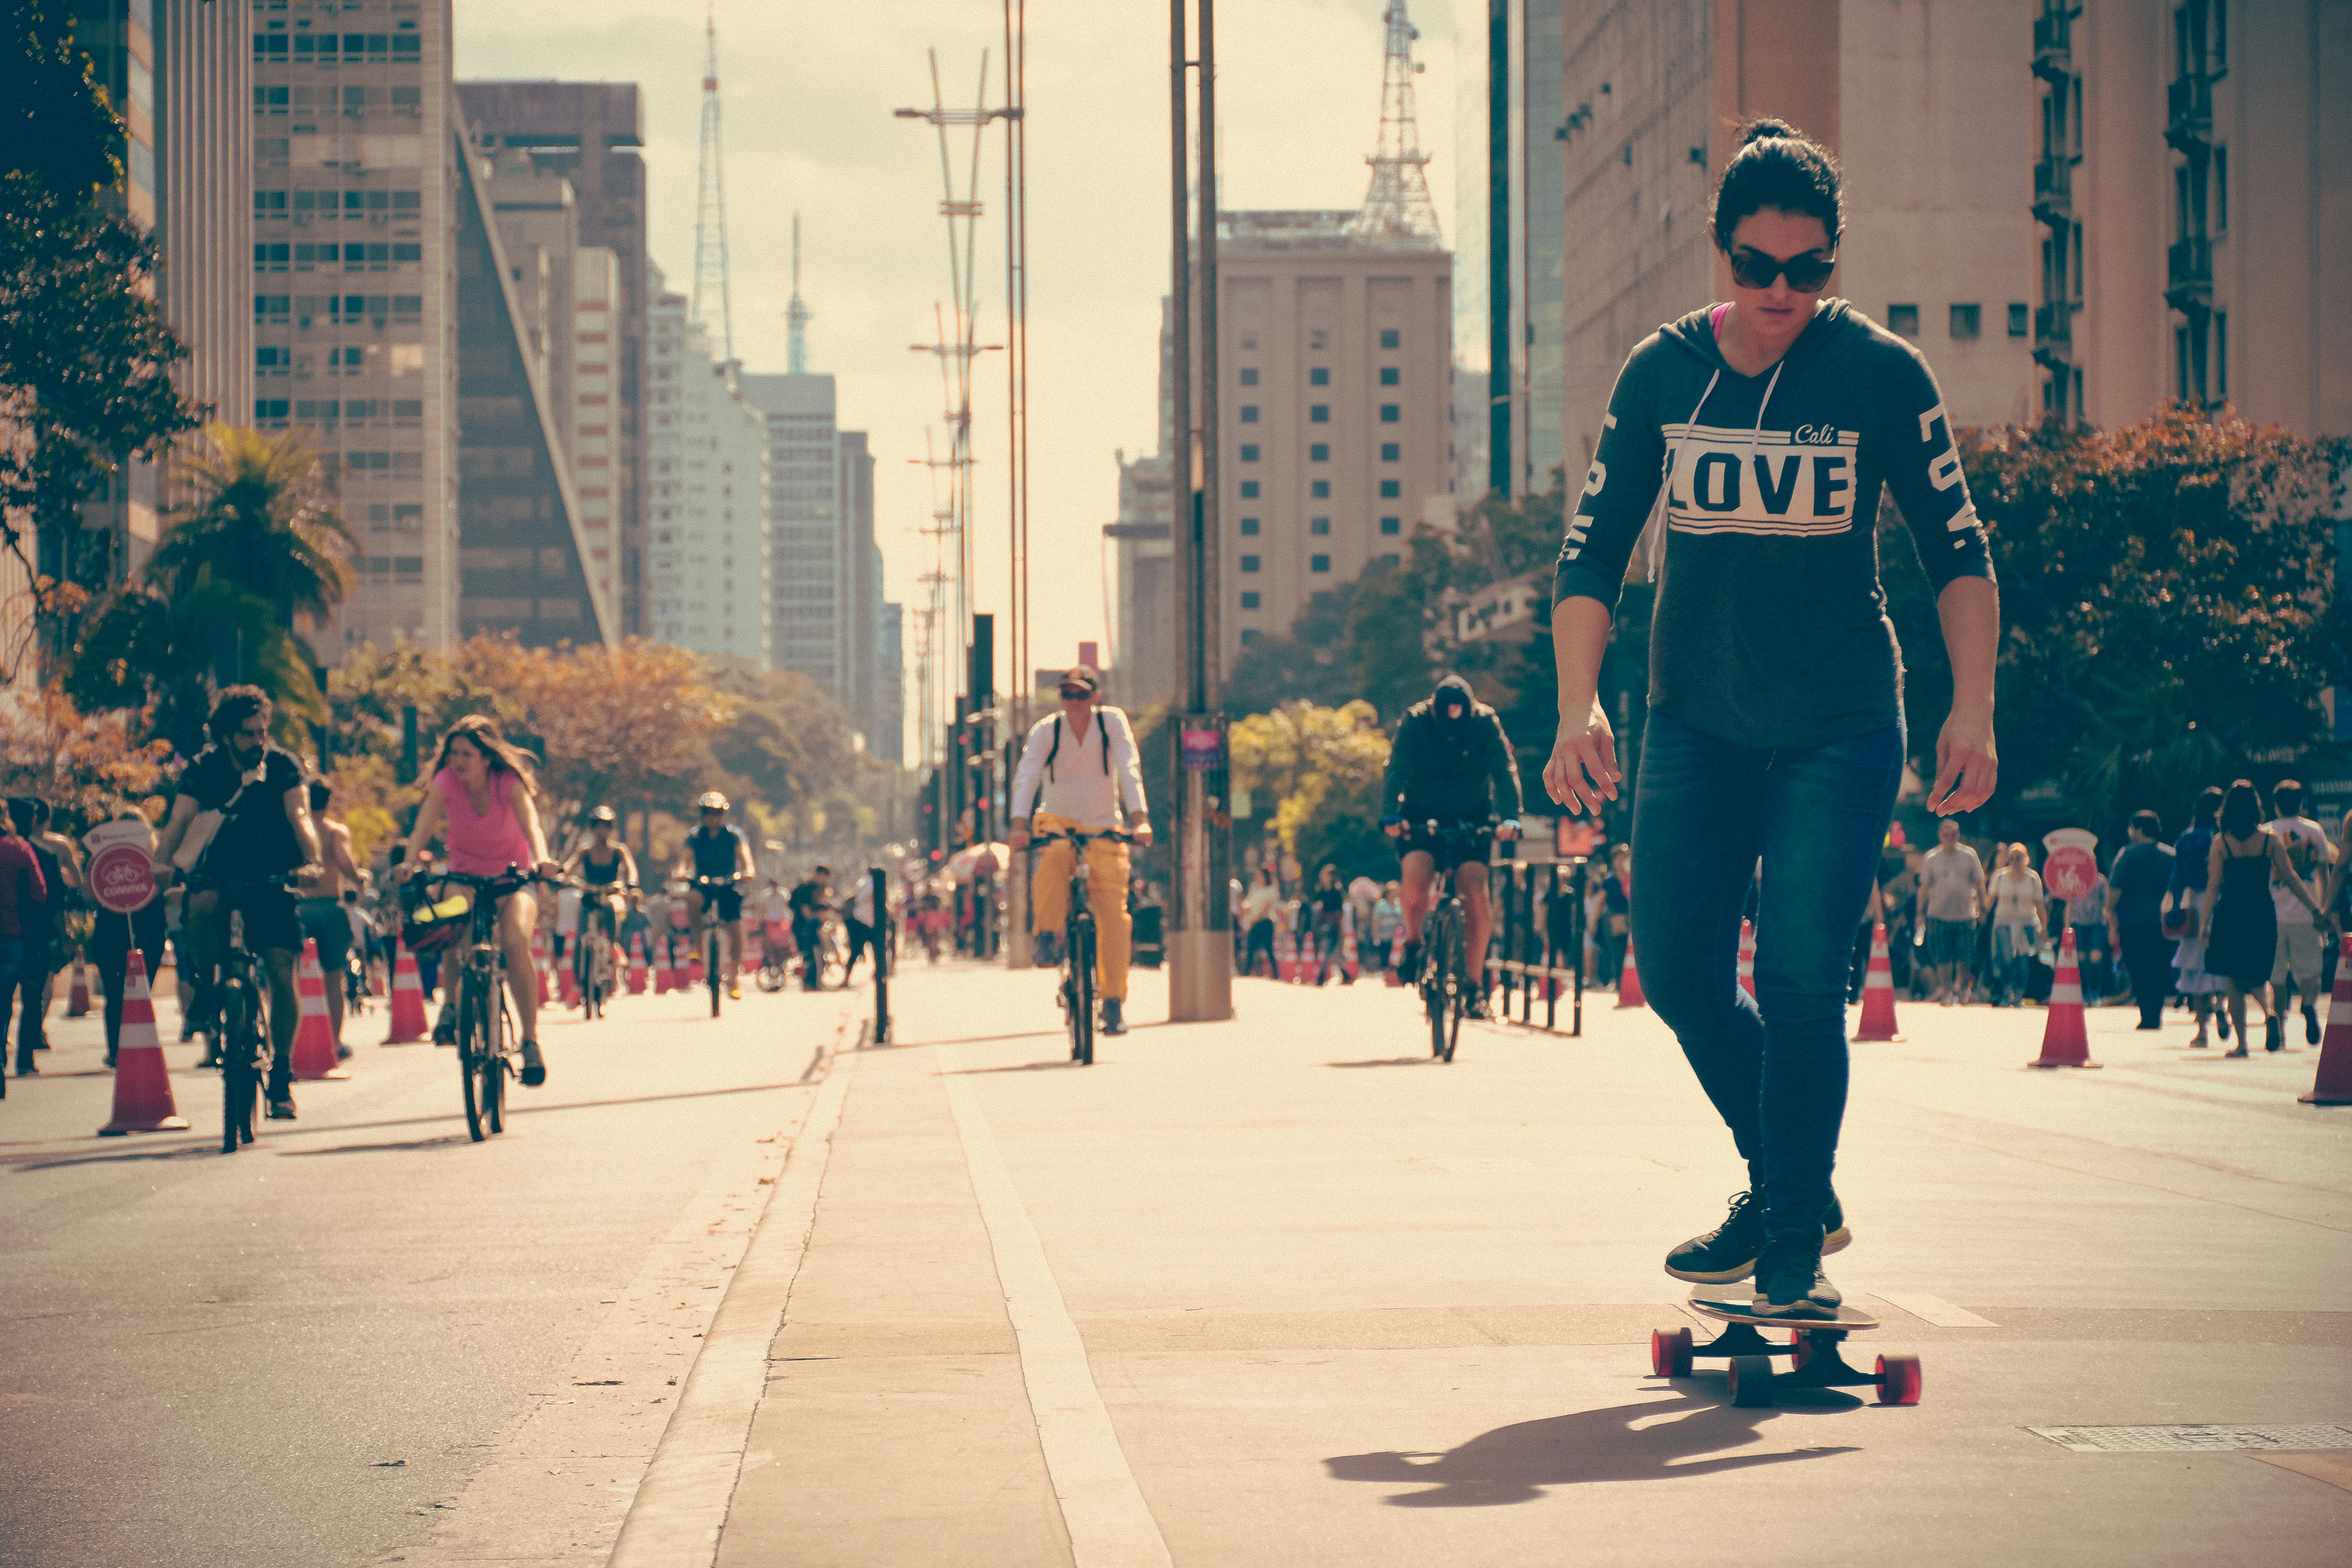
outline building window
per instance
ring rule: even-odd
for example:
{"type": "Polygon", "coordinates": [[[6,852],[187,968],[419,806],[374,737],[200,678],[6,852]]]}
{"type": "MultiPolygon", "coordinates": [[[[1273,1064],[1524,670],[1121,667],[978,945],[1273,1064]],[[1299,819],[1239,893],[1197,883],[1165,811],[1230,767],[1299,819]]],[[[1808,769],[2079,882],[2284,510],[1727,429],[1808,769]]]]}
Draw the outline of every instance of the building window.
{"type": "Polygon", "coordinates": [[[1395,536],[1401,534],[1401,518],[1393,516],[1384,516],[1379,519],[1379,532],[1385,536],[1395,536]]]}
{"type": "Polygon", "coordinates": [[[1319,479],[1310,482],[1310,499],[1326,500],[1330,497],[1330,481],[1319,479]]]}
{"type": "Polygon", "coordinates": [[[1401,565],[1402,557],[1399,552],[1385,552],[1379,559],[1381,564],[1391,567],[1396,567],[1401,565]]]}
{"type": "Polygon", "coordinates": [[[1310,405],[1309,413],[1310,423],[1324,424],[1329,423],[1329,408],[1328,405],[1310,405]]]}
{"type": "Polygon", "coordinates": [[[1261,557],[1255,554],[1243,554],[1240,558],[1240,570],[1244,574],[1257,574],[1260,570],[1261,557]]]}
{"type": "Polygon", "coordinates": [[[1328,574],[1330,570],[1330,557],[1327,554],[1314,554],[1309,557],[1309,571],[1315,574],[1328,574]]]}
{"type": "Polygon", "coordinates": [[[1240,422],[1244,425],[1259,423],[1259,406],[1252,405],[1244,405],[1240,407],[1240,422]]]}
{"type": "Polygon", "coordinates": [[[1383,366],[1380,372],[1380,384],[1386,386],[1393,386],[1401,384],[1401,368],[1393,366],[1383,366]]]}
{"type": "Polygon", "coordinates": [[[1890,331],[1898,334],[1915,337],[1919,333],[1919,307],[1915,303],[1889,304],[1887,324],[1890,331]]]}
{"type": "Polygon", "coordinates": [[[2028,303],[2012,302],[2008,305],[2008,335],[2013,338],[2022,338],[2029,334],[2031,311],[2028,303]]]}
{"type": "Polygon", "coordinates": [[[1240,348],[1246,352],[1255,352],[1259,346],[1258,336],[1254,332],[1244,332],[1240,339],[1240,348]]]}
{"type": "Polygon", "coordinates": [[[1239,635],[1239,640],[1244,647],[1253,646],[1258,641],[1260,634],[1256,628],[1244,628],[1239,635]]]}
{"type": "Polygon", "coordinates": [[[2227,311],[2218,311],[2214,317],[2214,331],[2212,351],[2215,396],[2225,403],[2229,396],[2228,354],[2229,345],[2227,311]]]}
{"type": "Polygon", "coordinates": [[[1244,536],[1255,536],[1261,533],[1261,520],[1255,517],[1245,517],[1240,520],[1240,533],[1244,536]]]}
{"type": "Polygon", "coordinates": [[[1259,447],[1255,444],[1243,444],[1240,447],[1240,461],[1246,463],[1259,461],[1259,447]]]}
{"type": "Polygon", "coordinates": [[[1949,306],[1949,334],[1955,340],[1975,340],[1980,336],[1981,305],[1974,303],[1955,303],[1949,306]]]}
{"type": "Polygon", "coordinates": [[[2226,145],[2216,145],[2211,153],[2211,197],[2214,232],[2218,235],[2226,234],[2229,225],[2229,153],[2226,145]]]}
{"type": "Polygon", "coordinates": [[[1260,494],[1260,482],[1253,479],[1241,481],[1240,495],[1244,499],[1258,499],[1260,494]]]}
{"type": "Polygon", "coordinates": [[[1244,610],[1255,610],[1261,607],[1261,595],[1256,591],[1244,591],[1240,595],[1240,607],[1244,610]]]}
{"type": "Polygon", "coordinates": [[[1380,482],[1380,494],[1382,499],[1401,499],[1401,481],[1391,479],[1384,479],[1380,482]]]}
{"type": "Polygon", "coordinates": [[[1329,384],[1329,372],[1328,367],[1312,367],[1309,372],[1309,385],[1325,386],[1329,384]]]}
{"type": "Polygon", "coordinates": [[[1246,387],[1259,385],[1259,370],[1255,367],[1243,367],[1239,373],[1239,384],[1246,387]]]}
{"type": "Polygon", "coordinates": [[[1401,405],[1394,404],[1384,404],[1380,405],[1379,415],[1380,422],[1386,424],[1393,424],[1401,422],[1401,405]]]}
{"type": "Polygon", "coordinates": [[[1328,535],[1332,530],[1329,517],[1315,517],[1310,520],[1310,533],[1317,535],[1328,535]]]}
{"type": "Polygon", "coordinates": [[[1318,328],[1308,331],[1308,346],[1311,351],[1322,351],[1328,348],[1328,331],[1325,329],[1318,328]]]}
{"type": "Polygon", "coordinates": [[[1381,460],[1388,462],[1401,461],[1401,443],[1381,443],[1380,449],[1381,460]]]}
{"type": "Polygon", "coordinates": [[[1398,330],[1389,329],[1381,331],[1379,337],[1380,348],[1391,350],[1401,347],[1401,333],[1398,330]]]}
{"type": "Polygon", "coordinates": [[[1313,462],[1325,462],[1329,460],[1329,447],[1328,444],[1317,443],[1310,445],[1308,451],[1309,460],[1313,462]]]}

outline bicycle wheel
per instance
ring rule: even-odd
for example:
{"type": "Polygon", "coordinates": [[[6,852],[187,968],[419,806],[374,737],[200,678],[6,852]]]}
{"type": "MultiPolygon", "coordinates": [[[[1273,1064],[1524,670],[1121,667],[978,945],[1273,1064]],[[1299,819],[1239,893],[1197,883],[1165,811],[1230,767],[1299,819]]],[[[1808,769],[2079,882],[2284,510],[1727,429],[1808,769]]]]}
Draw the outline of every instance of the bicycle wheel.
{"type": "Polygon", "coordinates": [[[223,1153],[232,1153],[253,1140],[252,1124],[258,1085],[254,1068],[255,1056],[246,1026],[246,1000],[242,986],[223,986],[215,1028],[223,1088],[223,1153]]]}
{"type": "Polygon", "coordinates": [[[485,1118],[489,1132],[495,1134],[503,1132],[503,1105],[507,1089],[509,1068],[506,1042],[511,1033],[511,1020],[507,1012],[506,995],[502,986],[497,993],[499,1005],[491,1011],[492,1031],[488,1037],[490,1048],[486,1052],[482,1087],[485,1118]]]}
{"type": "Polygon", "coordinates": [[[487,1138],[481,1088],[486,1079],[482,1066],[488,1048],[488,1026],[482,1015],[478,973],[470,968],[459,977],[459,1025],[457,1049],[463,1089],[465,1113],[471,1140],[478,1142],[487,1138]]]}
{"type": "Polygon", "coordinates": [[[709,997],[711,1016],[717,1019],[720,1015],[724,982],[721,973],[721,960],[725,946],[720,932],[714,922],[706,938],[705,966],[709,997]]]}
{"type": "Polygon", "coordinates": [[[1074,1058],[1085,1066],[1094,1063],[1095,1021],[1095,931],[1090,917],[1081,917],[1072,922],[1069,936],[1072,996],[1070,1016],[1075,1046],[1074,1058]]]}
{"type": "Polygon", "coordinates": [[[1433,1058],[1450,1062],[1454,1045],[1453,1031],[1459,991],[1461,935],[1459,907],[1449,900],[1432,914],[1423,934],[1423,997],[1430,1025],[1433,1058]]]}

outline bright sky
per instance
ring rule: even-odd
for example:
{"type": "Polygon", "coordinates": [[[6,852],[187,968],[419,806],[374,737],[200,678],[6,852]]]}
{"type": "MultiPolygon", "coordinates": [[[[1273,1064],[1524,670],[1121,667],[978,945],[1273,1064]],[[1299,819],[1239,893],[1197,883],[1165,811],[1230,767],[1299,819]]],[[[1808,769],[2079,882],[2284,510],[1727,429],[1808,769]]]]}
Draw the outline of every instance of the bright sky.
{"type": "MultiPolygon", "coordinates": [[[[837,376],[841,425],[870,431],[877,464],[877,535],[887,560],[888,596],[907,605],[910,710],[919,577],[932,565],[930,471],[917,466],[945,407],[935,360],[907,346],[928,340],[950,287],[937,138],[928,124],[892,119],[893,108],[930,104],[927,48],[936,48],[948,103],[970,105],[986,49],[991,103],[1000,102],[1003,9],[992,0],[896,0],[859,6],[718,0],[735,347],[751,371],[784,370],[792,213],[802,213],[811,368],[837,376]]],[[[1077,642],[1106,637],[1103,524],[1117,517],[1116,449],[1144,453],[1156,444],[1157,331],[1169,268],[1168,8],[1155,0],[1044,0],[1028,10],[1028,71],[1033,645],[1039,665],[1074,661],[1077,642]]],[[[1362,201],[1380,109],[1382,0],[1251,0],[1220,8],[1218,88],[1226,207],[1353,207],[1362,201]]],[[[697,7],[640,0],[501,0],[457,6],[457,78],[634,80],[645,89],[653,257],[683,292],[691,278],[703,36],[697,7]]],[[[976,609],[1005,610],[1004,392],[1001,357],[982,355],[975,409],[978,489],[976,609]]],[[[1437,207],[1452,233],[1452,32],[1444,0],[1418,0],[1420,123],[1437,207]]],[[[980,178],[981,342],[1003,341],[1002,132],[991,131],[980,178]]]]}

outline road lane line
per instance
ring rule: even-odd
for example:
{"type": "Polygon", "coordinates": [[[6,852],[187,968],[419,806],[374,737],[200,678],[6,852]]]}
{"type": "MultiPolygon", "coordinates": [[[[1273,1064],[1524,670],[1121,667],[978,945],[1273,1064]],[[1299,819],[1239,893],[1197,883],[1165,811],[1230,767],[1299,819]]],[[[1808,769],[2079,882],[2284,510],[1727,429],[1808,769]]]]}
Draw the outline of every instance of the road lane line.
{"type": "Polygon", "coordinates": [[[839,1053],[811,1109],[740,1267],[736,1270],[622,1527],[607,1568],[676,1568],[713,1563],[756,1411],[766,1389],[770,1352],[806,1248],[842,1109],[859,1058],[853,1053],[839,1053]]]}
{"type": "Polygon", "coordinates": [[[937,1056],[1020,1352],[1024,1375],[1040,1443],[1066,1525],[1076,1568],[1169,1568],[1171,1560],[1164,1540],[1133,1477],[1094,1379],[1082,1342],[984,1114],[952,1051],[938,1047],[937,1056]]]}
{"type": "Polygon", "coordinates": [[[2000,1325],[1933,1295],[1911,1291],[1894,1291],[1873,1289],[1869,1293],[1934,1326],[1948,1328],[1988,1328],[2000,1325]]]}

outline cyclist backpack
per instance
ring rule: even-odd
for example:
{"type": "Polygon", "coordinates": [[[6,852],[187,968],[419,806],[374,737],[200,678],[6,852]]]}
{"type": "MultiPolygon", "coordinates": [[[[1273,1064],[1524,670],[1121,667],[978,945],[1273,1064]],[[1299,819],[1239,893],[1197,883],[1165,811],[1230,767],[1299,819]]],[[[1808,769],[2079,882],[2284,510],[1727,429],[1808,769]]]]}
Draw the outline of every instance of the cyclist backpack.
{"type": "MultiPolygon", "coordinates": [[[[1045,771],[1049,781],[1055,777],[1054,765],[1061,742],[1063,729],[1063,717],[1057,713],[1054,720],[1053,742],[1045,762],[1045,771]]],[[[1103,770],[1108,777],[1111,772],[1108,755],[1108,722],[1104,715],[1097,712],[1095,720],[1100,741],[1103,770]]]]}

